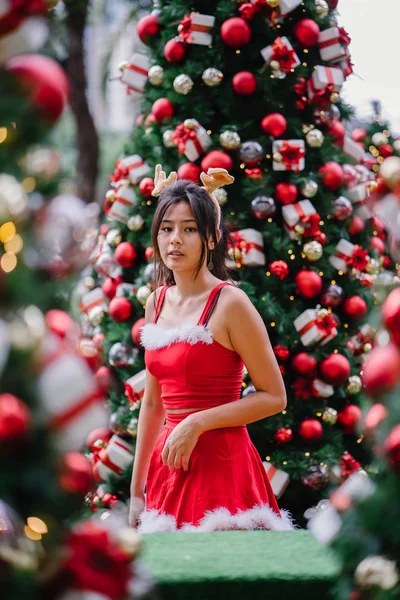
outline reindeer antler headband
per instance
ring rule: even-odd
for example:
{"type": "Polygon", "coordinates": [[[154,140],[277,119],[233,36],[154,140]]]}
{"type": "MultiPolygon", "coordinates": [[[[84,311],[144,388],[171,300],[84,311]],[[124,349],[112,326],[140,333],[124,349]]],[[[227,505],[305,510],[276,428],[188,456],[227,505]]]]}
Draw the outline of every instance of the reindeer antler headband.
{"type": "MultiPolygon", "coordinates": [[[[221,217],[221,210],[217,199],[214,194],[217,189],[223,186],[233,183],[234,177],[230,175],[226,169],[220,168],[209,168],[207,173],[203,172],[201,173],[200,178],[204,185],[203,189],[207,191],[216,209],[218,227],[220,225],[221,217]]],[[[152,195],[156,197],[159,196],[163,189],[177,181],[177,173],[174,171],[167,177],[160,164],[157,164],[155,171],[155,177],[154,181],[155,185],[152,195]]]]}

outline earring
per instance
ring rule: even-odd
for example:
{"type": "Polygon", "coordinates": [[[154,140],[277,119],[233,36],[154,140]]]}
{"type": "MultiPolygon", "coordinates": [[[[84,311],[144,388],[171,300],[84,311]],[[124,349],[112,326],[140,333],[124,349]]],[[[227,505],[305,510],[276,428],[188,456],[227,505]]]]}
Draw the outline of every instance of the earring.
{"type": "Polygon", "coordinates": [[[207,266],[210,271],[213,270],[214,266],[214,265],[212,261],[212,251],[210,251],[209,261],[207,266]]]}

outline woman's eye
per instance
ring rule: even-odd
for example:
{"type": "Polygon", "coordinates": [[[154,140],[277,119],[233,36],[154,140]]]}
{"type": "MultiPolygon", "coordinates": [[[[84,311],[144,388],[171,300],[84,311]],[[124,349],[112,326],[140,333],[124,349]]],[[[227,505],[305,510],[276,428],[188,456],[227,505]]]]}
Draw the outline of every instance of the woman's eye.
{"type": "Polygon", "coordinates": [[[196,230],[197,229],[193,227],[189,227],[186,229],[192,231],[190,232],[195,232],[196,230]]]}
{"type": "Polygon", "coordinates": [[[162,227],[161,230],[162,231],[170,231],[171,229],[170,227],[164,226],[166,227],[162,227]]]}

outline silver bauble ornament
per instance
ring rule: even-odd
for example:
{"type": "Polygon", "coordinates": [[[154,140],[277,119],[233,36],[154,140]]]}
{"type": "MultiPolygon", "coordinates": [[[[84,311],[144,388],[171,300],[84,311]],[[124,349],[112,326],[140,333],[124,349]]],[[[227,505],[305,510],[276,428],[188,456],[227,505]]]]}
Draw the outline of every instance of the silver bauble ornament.
{"type": "Polygon", "coordinates": [[[86,276],[83,280],[83,282],[85,286],[88,290],[90,290],[94,289],[95,285],[95,282],[94,278],[90,276],[86,276]]]}
{"type": "Polygon", "coordinates": [[[382,178],[388,187],[392,190],[397,189],[400,185],[400,157],[393,156],[385,159],[382,163],[380,169],[379,174],[382,178]]]}
{"type": "Polygon", "coordinates": [[[266,219],[274,215],[276,211],[276,205],[275,201],[272,197],[264,196],[258,196],[252,200],[251,205],[251,209],[252,213],[256,218],[261,219],[266,219]]]}
{"type": "Polygon", "coordinates": [[[356,394],[360,392],[362,388],[362,382],[360,377],[355,375],[356,376],[350,376],[348,379],[347,390],[349,394],[356,394]]]}
{"type": "Polygon", "coordinates": [[[345,220],[351,215],[353,211],[353,207],[351,202],[347,197],[341,196],[337,198],[332,202],[332,213],[334,217],[338,220],[345,220]]]}
{"type": "Polygon", "coordinates": [[[307,198],[312,198],[317,194],[318,190],[318,184],[314,180],[306,179],[301,182],[300,186],[300,190],[301,194],[307,198]]]}
{"type": "Polygon", "coordinates": [[[400,139],[398,139],[393,142],[393,148],[395,151],[396,152],[400,153],[400,139]]]}
{"type": "Polygon", "coordinates": [[[362,588],[379,588],[385,590],[390,590],[396,586],[399,580],[399,576],[396,563],[382,556],[378,556],[370,555],[363,559],[358,565],[355,570],[354,575],[355,582],[362,588]]]}
{"type": "Polygon", "coordinates": [[[13,219],[23,214],[27,208],[27,198],[19,181],[11,175],[5,174],[0,174],[0,221],[4,222],[11,218],[13,219]]]}
{"type": "Polygon", "coordinates": [[[375,275],[379,274],[381,270],[381,266],[378,260],[374,258],[370,258],[368,263],[365,269],[370,275],[375,275]]]}
{"type": "Polygon", "coordinates": [[[151,283],[153,280],[155,265],[154,261],[150,261],[145,267],[143,271],[143,278],[146,283],[151,283]]]}
{"type": "Polygon", "coordinates": [[[117,409],[116,411],[111,414],[109,422],[109,428],[113,433],[118,434],[127,435],[127,416],[129,413],[129,407],[123,406],[117,409]]]}
{"type": "Polygon", "coordinates": [[[340,98],[340,96],[338,92],[333,92],[330,96],[329,100],[330,100],[331,103],[335,104],[339,102],[340,98]]]}
{"type": "Polygon", "coordinates": [[[153,85],[158,86],[162,84],[164,74],[164,70],[161,66],[157,65],[151,66],[148,72],[148,78],[149,82],[153,85]]]}
{"type": "Polygon", "coordinates": [[[329,105],[325,107],[316,107],[313,113],[315,125],[329,125],[339,120],[340,120],[341,116],[340,111],[338,107],[334,105],[329,105]]]}
{"type": "Polygon", "coordinates": [[[320,18],[325,18],[329,13],[329,6],[326,0],[315,0],[315,4],[316,12],[320,18]]]}
{"type": "Polygon", "coordinates": [[[320,148],[323,144],[324,140],[324,136],[322,132],[318,129],[311,129],[306,135],[306,141],[308,145],[312,148],[320,148]]]}
{"type": "Polygon", "coordinates": [[[171,148],[176,146],[176,144],[172,137],[174,133],[174,130],[169,130],[171,129],[164,131],[163,136],[163,143],[166,148],[171,148]]]}
{"type": "Polygon", "coordinates": [[[137,434],[138,420],[138,418],[136,417],[132,417],[127,427],[127,433],[130,435],[135,438],[137,434]]]}
{"type": "Polygon", "coordinates": [[[229,150],[233,150],[237,149],[240,145],[241,141],[240,137],[238,133],[234,131],[227,130],[220,134],[220,143],[224,148],[229,150]]]}
{"type": "Polygon", "coordinates": [[[373,133],[371,140],[374,145],[379,147],[380,146],[389,142],[388,137],[382,132],[378,132],[374,134],[373,133]]]}
{"type": "Polygon", "coordinates": [[[314,240],[313,241],[307,242],[303,247],[303,251],[306,256],[306,257],[310,262],[314,262],[318,260],[322,257],[323,253],[323,249],[322,245],[318,242],[314,240]]]}
{"type": "Polygon", "coordinates": [[[95,327],[101,324],[105,314],[104,307],[100,306],[94,306],[88,313],[88,318],[91,325],[95,327]]]}
{"type": "Polygon", "coordinates": [[[263,148],[259,142],[255,141],[248,141],[241,144],[239,151],[239,157],[241,161],[245,163],[249,166],[253,166],[257,164],[262,160],[264,153],[263,148]]]}
{"type": "Polygon", "coordinates": [[[192,89],[194,84],[193,81],[188,75],[184,74],[180,74],[174,79],[173,84],[174,90],[178,93],[183,95],[187,95],[192,89]]]}
{"type": "Polygon", "coordinates": [[[111,347],[108,358],[108,361],[110,365],[117,368],[133,366],[135,362],[138,355],[138,350],[124,343],[118,342],[111,347]]]}
{"type": "Polygon", "coordinates": [[[228,199],[228,195],[227,191],[223,188],[219,188],[213,192],[213,196],[217,199],[218,203],[222,206],[226,203],[228,199]]]}
{"type": "Polygon", "coordinates": [[[122,239],[122,235],[120,231],[117,229],[111,229],[107,232],[106,236],[106,240],[108,244],[112,247],[114,247],[120,244],[122,239]]]}
{"type": "Polygon", "coordinates": [[[208,86],[211,87],[219,85],[222,81],[224,77],[223,73],[219,70],[215,68],[211,67],[205,70],[202,75],[203,82],[208,86]]]}
{"type": "Polygon", "coordinates": [[[327,407],[324,411],[322,415],[322,421],[330,425],[334,425],[336,423],[337,419],[337,410],[331,407],[327,407]]]}
{"type": "Polygon", "coordinates": [[[128,228],[132,231],[139,231],[143,226],[144,221],[142,216],[140,215],[133,215],[128,219],[127,224],[128,228]]]}
{"type": "Polygon", "coordinates": [[[151,293],[151,288],[146,285],[140,286],[137,291],[136,296],[138,300],[143,306],[145,305],[147,300],[151,293]]]}

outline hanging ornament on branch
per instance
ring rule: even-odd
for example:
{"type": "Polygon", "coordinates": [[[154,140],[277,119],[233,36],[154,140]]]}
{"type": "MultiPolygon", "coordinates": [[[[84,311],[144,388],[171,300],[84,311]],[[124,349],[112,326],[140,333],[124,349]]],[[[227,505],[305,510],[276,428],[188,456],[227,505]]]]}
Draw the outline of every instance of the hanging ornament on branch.
{"type": "Polygon", "coordinates": [[[212,67],[205,69],[202,75],[203,82],[207,85],[207,86],[212,87],[219,85],[222,81],[224,77],[223,73],[221,71],[216,68],[212,67]]]}

